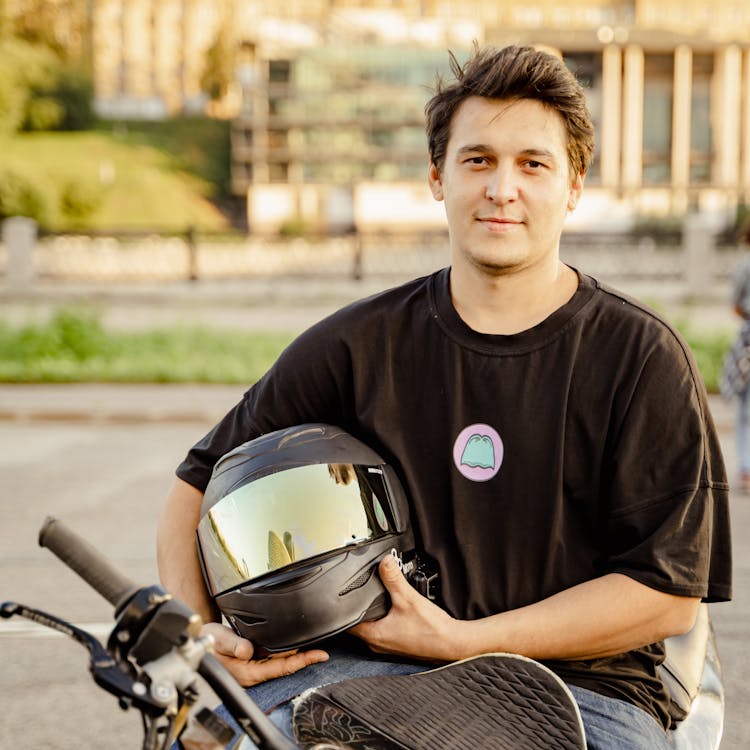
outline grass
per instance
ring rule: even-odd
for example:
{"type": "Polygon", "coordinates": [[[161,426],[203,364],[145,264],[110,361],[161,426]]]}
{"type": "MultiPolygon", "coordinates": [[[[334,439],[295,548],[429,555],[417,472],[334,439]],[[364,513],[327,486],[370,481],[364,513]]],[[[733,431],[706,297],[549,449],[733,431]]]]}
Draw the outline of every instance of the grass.
{"type": "MultiPolygon", "coordinates": [[[[292,334],[274,332],[252,333],[241,331],[183,327],[136,332],[106,330],[101,323],[98,314],[84,309],[63,309],[58,310],[47,322],[12,326],[0,320],[0,382],[11,383],[78,382],[152,382],[249,384],[260,378],[292,338],[292,334]]],[[[733,340],[733,333],[726,331],[712,333],[695,330],[684,324],[680,329],[694,353],[700,371],[709,391],[716,392],[719,374],[724,356],[733,340]]]]}
{"type": "Polygon", "coordinates": [[[99,206],[86,223],[86,228],[96,230],[112,229],[178,231],[189,225],[207,231],[220,231],[229,228],[229,223],[216,204],[225,197],[228,183],[228,126],[226,122],[194,118],[151,123],[103,124],[93,131],[22,133],[0,136],[3,168],[22,174],[43,193],[48,209],[48,229],[57,231],[73,228],[73,223],[60,211],[60,197],[67,183],[75,182],[99,194],[99,206]]]}
{"type": "Polygon", "coordinates": [[[61,309],[49,321],[14,327],[0,321],[0,383],[111,382],[204,383],[249,384],[260,378],[292,338],[291,333],[251,333],[239,331],[184,327],[138,332],[117,332],[105,330],[96,315],[86,311],[61,309]]]}

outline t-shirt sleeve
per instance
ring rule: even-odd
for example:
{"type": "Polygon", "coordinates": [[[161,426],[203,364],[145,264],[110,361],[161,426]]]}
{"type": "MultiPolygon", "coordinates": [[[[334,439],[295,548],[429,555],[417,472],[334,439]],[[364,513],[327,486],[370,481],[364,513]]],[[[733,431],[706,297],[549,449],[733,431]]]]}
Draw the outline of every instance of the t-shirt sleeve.
{"type": "Polygon", "coordinates": [[[350,370],[347,347],[335,333],[336,326],[333,321],[323,321],[302,334],[285,349],[268,372],[244,394],[243,398],[200,440],[192,447],[176,471],[177,476],[203,492],[208,483],[215,464],[225,454],[236,447],[263,434],[279,429],[309,422],[323,422],[345,426],[345,417],[341,406],[346,402],[342,395],[347,388],[350,370]]]}
{"type": "Polygon", "coordinates": [[[606,523],[605,568],[607,572],[620,572],[653,588],[672,594],[699,597],[708,602],[731,599],[731,546],[727,479],[716,430],[708,408],[705,390],[689,351],[682,341],[667,329],[643,362],[631,389],[622,395],[619,428],[613,439],[612,461],[608,478],[610,503],[606,523]]]}

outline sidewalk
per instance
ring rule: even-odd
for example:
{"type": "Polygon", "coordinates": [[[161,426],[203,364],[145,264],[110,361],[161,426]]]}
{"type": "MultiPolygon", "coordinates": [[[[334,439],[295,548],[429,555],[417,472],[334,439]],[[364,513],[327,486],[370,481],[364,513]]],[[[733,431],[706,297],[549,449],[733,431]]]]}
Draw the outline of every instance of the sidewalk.
{"type": "MultiPolygon", "coordinates": [[[[65,421],[117,423],[166,422],[201,422],[213,424],[241,398],[248,385],[169,384],[87,384],[76,383],[72,384],[0,384],[0,421],[65,421]]],[[[733,406],[717,395],[709,395],[709,404],[719,433],[732,433],[734,421],[733,406]]]]}
{"type": "Polygon", "coordinates": [[[73,383],[69,384],[0,384],[0,421],[30,422],[48,421],[114,423],[185,422],[214,423],[224,415],[228,409],[240,400],[246,387],[239,385],[174,384],[132,384],[128,383],[100,384],[73,383]]]}

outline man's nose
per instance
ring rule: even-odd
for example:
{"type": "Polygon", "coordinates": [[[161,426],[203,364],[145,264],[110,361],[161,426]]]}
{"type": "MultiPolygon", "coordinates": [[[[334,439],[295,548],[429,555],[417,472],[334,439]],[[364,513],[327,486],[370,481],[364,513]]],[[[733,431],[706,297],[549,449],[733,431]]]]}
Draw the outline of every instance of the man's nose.
{"type": "Polygon", "coordinates": [[[513,170],[510,167],[498,166],[488,175],[488,181],[486,187],[486,195],[487,199],[495,203],[503,203],[517,199],[518,187],[513,170]]]}

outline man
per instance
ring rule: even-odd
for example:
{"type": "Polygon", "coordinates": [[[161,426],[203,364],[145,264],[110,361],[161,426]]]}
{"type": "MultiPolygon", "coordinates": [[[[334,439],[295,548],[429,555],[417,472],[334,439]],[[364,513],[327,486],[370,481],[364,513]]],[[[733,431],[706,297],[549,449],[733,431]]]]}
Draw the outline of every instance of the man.
{"type": "MultiPolygon", "coordinates": [[[[581,710],[590,748],[666,748],[667,700],[655,668],[663,657],[663,638],[691,629],[699,600],[716,601],[731,597],[726,475],[702,384],[686,346],[668,326],[648,310],[560,262],[559,241],[566,215],[576,207],[593,150],[593,131],[581,87],[557,57],[528,48],[477,51],[463,69],[452,59],[456,81],[442,84],[426,108],[430,152],[429,181],[434,197],[445,203],[450,235],[451,267],[353,305],[324,320],[297,339],[227,417],[190,451],[165,506],[159,533],[159,559],[164,585],[210,620],[215,616],[201,580],[194,541],[202,493],[216,460],[235,445],[277,428],[316,420],[339,425],[370,445],[400,472],[409,496],[417,543],[439,566],[442,595],[436,604],[418,595],[386,560],[379,569],[393,604],[386,618],[357,625],[352,632],[374,651],[417,664],[443,663],[485,652],[513,652],[544,661],[569,684],[581,710]]],[[[323,666],[327,653],[317,650],[259,662],[251,661],[252,645],[215,624],[219,650],[239,680],[249,685],[309,666],[293,678],[266,683],[276,702],[285,700],[323,666]]],[[[362,657],[349,660],[336,679],[355,674],[362,657]]]]}

